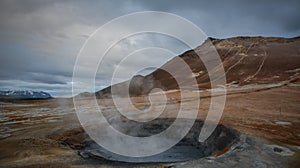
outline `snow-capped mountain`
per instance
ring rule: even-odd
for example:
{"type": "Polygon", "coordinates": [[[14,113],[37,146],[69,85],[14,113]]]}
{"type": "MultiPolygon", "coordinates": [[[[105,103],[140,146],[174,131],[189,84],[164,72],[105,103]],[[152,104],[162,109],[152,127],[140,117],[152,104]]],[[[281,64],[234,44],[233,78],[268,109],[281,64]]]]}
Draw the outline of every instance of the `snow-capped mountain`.
{"type": "Polygon", "coordinates": [[[41,91],[23,90],[9,90],[7,91],[0,91],[0,99],[48,99],[53,97],[48,93],[41,91]]]}

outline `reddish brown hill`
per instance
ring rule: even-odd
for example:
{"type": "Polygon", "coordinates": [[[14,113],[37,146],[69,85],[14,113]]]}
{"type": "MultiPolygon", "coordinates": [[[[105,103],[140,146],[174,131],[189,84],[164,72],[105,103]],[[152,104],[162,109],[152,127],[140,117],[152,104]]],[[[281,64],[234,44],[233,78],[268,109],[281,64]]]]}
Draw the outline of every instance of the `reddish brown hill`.
{"type": "MultiPolygon", "coordinates": [[[[173,77],[166,71],[159,69],[146,76],[135,76],[129,81],[128,81],[111,86],[117,90],[119,95],[123,95],[126,91],[125,86],[130,83],[129,91],[132,96],[140,95],[149,93],[154,88],[161,88],[165,90],[178,89],[178,85],[175,79],[179,79],[184,82],[179,83],[185,89],[192,89],[190,79],[193,77],[197,79],[199,89],[205,89],[210,88],[210,80],[206,69],[200,58],[208,57],[218,52],[223,63],[223,65],[226,75],[227,83],[241,86],[251,84],[269,84],[299,80],[300,66],[300,37],[292,38],[257,37],[256,37],[234,37],[236,38],[218,39],[209,38],[201,45],[193,50],[188,51],[172,59],[161,67],[163,69],[167,69],[173,73],[173,77]],[[183,74],[182,72],[184,71],[180,65],[180,60],[184,60],[189,66],[193,73],[189,74],[183,74]],[[213,44],[216,50],[212,49],[213,44]]],[[[95,93],[97,98],[110,97],[110,93],[111,87],[108,87],[95,93]]]]}

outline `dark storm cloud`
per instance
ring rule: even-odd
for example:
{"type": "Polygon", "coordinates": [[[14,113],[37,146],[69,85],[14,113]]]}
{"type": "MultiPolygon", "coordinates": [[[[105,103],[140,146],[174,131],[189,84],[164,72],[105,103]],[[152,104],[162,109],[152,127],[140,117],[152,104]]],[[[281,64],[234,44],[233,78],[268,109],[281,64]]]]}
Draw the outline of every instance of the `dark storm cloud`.
{"type": "Polygon", "coordinates": [[[19,73],[17,76],[15,72],[8,72],[6,73],[0,73],[1,80],[11,80],[16,79],[16,75],[17,77],[17,79],[28,82],[37,83],[55,84],[67,84],[67,81],[69,81],[69,77],[65,77],[60,75],[53,75],[45,73],[40,73],[32,72],[34,73],[26,72],[19,72],[19,73]]]}
{"type": "MultiPolygon", "coordinates": [[[[174,13],[190,20],[198,26],[209,36],[220,38],[245,35],[279,36],[288,37],[299,36],[300,32],[300,1],[292,0],[285,1],[259,0],[246,1],[236,0],[219,1],[215,0],[208,1],[190,0],[185,1],[163,0],[142,0],[120,1],[111,0],[93,1],[49,1],[29,0],[25,1],[19,0],[1,0],[0,6],[0,87],[12,89],[38,89],[48,91],[56,95],[61,95],[70,94],[71,90],[72,74],[74,64],[79,51],[84,42],[94,30],[112,19],[122,15],[134,12],[148,10],[162,11],[174,13]]],[[[111,69],[107,68],[97,79],[97,85],[103,87],[109,84],[108,77],[111,69]]],[[[145,38],[129,41],[135,43],[145,43],[148,39],[145,38]]],[[[164,43],[165,41],[149,36],[149,39],[156,43],[164,43]]],[[[175,53],[182,52],[177,50],[178,46],[173,46],[175,53]]],[[[130,67],[125,66],[122,68],[130,70],[130,67]]],[[[115,62],[115,58],[111,58],[111,62],[115,62]]],[[[141,64],[137,60],[134,64],[141,64]]],[[[158,62],[165,59],[157,59],[158,62]]],[[[123,47],[128,48],[125,44],[123,47]]],[[[88,69],[89,67],[82,66],[88,69]]]]}
{"type": "Polygon", "coordinates": [[[176,13],[189,19],[196,23],[201,28],[210,36],[226,36],[224,37],[242,35],[259,35],[282,36],[298,36],[300,32],[300,9],[299,11],[300,1],[296,0],[286,0],[288,1],[280,0],[276,1],[272,0],[254,0],[248,1],[238,0],[216,1],[218,0],[204,1],[194,1],[190,0],[184,1],[177,1],[167,0],[163,1],[155,0],[153,1],[134,1],[150,10],[162,10],[176,13]]]}

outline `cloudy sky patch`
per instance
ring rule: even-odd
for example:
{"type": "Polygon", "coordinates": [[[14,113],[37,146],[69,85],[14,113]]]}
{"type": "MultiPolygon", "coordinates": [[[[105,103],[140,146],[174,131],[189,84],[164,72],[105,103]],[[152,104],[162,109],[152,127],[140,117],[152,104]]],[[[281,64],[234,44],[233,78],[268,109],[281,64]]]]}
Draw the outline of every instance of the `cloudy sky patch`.
{"type": "MultiPolygon", "coordinates": [[[[114,0],[88,1],[49,1],[29,0],[25,1],[19,0],[1,0],[0,5],[0,81],[0,89],[23,89],[42,90],[50,93],[54,96],[67,96],[71,95],[72,76],[74,64],[78,53],[87,38],[100,26],[117,17],[134,12],[151,10],[169,12],[179,15],[191,21],[201,28],[207,35],[217,38],[223,38],[237,36],[270,36],[291,37],[300,36],[300,4],[298,0],[277,1],[267,0],[263,1],[259,0],[249,1],[238,0],[220,1],[215,0],[209,1],[196,0],[192,1],[156,0],[138,0],[118,1],[114,0]]],[[[123,41],[114,48],[111,55],[108,54],[107,63],[97,75],[96,89],[100,89],[110,84],[111,68],[118,63],[119,58],[123,57],[122,53],[141,48],[145,46],[166,48],[177,54],[184,52],[187,48],[176,40],[150,34],[132,37],[123,41]]],[[[174,56],[168,55],[164,57],[156,56],[153,64],[160,65],[174,56]]],[[[136,62],[130,62],[134,65],[143,64],[143,60],[154,56],[148,53],[143,55],[143,59],[136,59],[136,62]]],[[[123,65],[122,70],[130,71],[132,67],[123,65]]],[[[91,90],[82,84],[82,92],[91,90]]],[[[88,65],[82,64],[88,74],[88,65]]]]}

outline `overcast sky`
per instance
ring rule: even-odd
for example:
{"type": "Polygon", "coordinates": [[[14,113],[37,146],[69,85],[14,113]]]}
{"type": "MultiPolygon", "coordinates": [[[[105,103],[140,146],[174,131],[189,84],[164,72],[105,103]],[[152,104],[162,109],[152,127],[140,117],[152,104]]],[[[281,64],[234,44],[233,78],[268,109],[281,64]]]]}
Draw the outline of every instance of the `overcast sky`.
{"type": "MultiPolygon", "coordinates": [[[[42,90],[48,92],[54,96],[67,96],[71,95],[71,91],[73,67],[78,53],[87,38],[100,26],[117,17],[134,12],[145,11],[161,11],[173,13],[183,17],[191,21],[204,31],[207,36],[218,38],[223,38],[237,36],[267,36],[294,37],[300,35],[300,1],[282,0],[253,0],[249,1],[237,0],[218,1],[196,0],[192,1],[158,0],[121,0],[117,1],[113,0],[87,1],[60,1],[2,0],[0,2],[0,74],[0,89],[19,89],[42,90]]],[[[155,35],[140,35],[120,42],[119,47],[116,51],[122,51],[131,47],[136,48],[140,48],[143,46],[150,46],[154,47],[158,46],[167,48],[173,52],[173,54],[167,54],[163,57],[159,56],[151,57],[151,61],[158,66],[170,59],[176,54],[184,52],[187,48],[174,39],[172,40],[167,37],[163,37],[155,35]]],[[[105,69],[97,76],[97,84],[96,88],[100,89],[110,84],[109,77],[106,73],[111,71],[109,68],[105,69]]],[[[130,66],[140,64],[146,60],[144,59],[137,59],[129,65],[124,67],[123,71],[130,70],[130,66]]],[[[81,91],[91,91],[83,86],[81,91]]],[[[107,59],[115,60],[114,55],[107,59]]],[[[154,70],[150,68],[147,70],[154,70]]]]}

